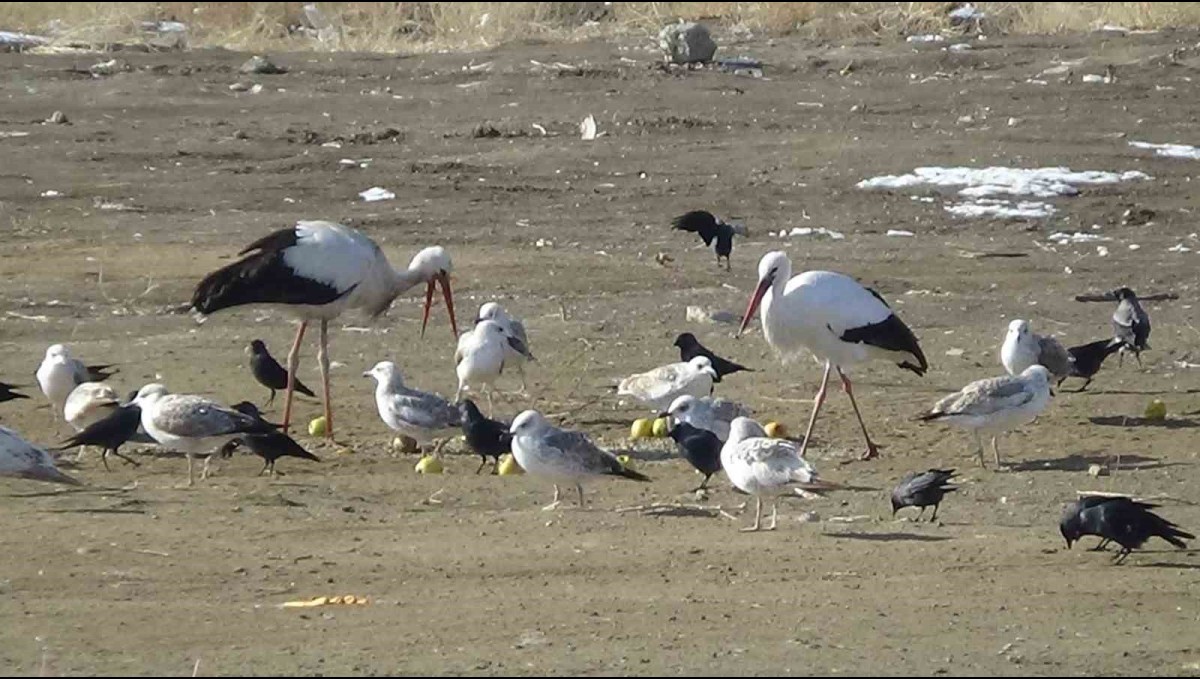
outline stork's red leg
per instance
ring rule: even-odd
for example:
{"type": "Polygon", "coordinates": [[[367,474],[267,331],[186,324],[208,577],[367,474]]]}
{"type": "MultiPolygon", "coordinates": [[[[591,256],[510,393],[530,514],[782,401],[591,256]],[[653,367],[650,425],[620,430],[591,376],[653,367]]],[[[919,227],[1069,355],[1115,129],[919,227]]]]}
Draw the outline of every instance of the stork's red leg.
{"type": "Polygon", "coordinates": [[[299,351],[307,326],[308,321],[300,321],[295,340],[288,357],[288,379],[285,400],[285,408],[282,426],[283,433],[287,434],[289,428],[294,391],[296,371],[298,367],[299,351]]]}
{"type": "Polygon", "coordinates": [[[814,400],[814,406],[810,418],[803,442],[801,444],[799,455],[803,457],[809,443],[819,411],[825,399],[827,384],[832,367],[831,363],[827,362],[822,381],[819,389],[814,400]]]}
{"type": "Polygon", "coordinates": [[[318,359],[321,367],[323,384],[324,406],[326,421],[326,438],[333,440],[333,419],[331,403],[329,371],[329,362],[327,350],[327,332],[328,320],[322,320],[320,326],[320,342],[318,359]]]}
{"type": "Polygon", "coordinates": [[[864,460],[873,459],[879,455],[877,446],[872,441],[866,428],[853,394],[852,385],[848,377],[838,367],[838,373],[842,381],[844,391],[849,396],[857,419],[867,444],[867,452],[860,458],[864,460]]]}

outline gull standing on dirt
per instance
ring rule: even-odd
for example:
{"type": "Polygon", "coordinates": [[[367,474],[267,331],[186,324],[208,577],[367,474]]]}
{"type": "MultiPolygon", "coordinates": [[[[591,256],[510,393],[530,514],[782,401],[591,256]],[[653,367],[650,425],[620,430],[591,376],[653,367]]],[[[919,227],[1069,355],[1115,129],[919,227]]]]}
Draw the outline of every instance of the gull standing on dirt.
{"type": "Polygon", "coordinates": [[[867,445],[863,460],[878,456],[878,447],[870,438],[853,394],[851,381],[843,369],[872,360],[886,360],[921,377],[928,370],[928,364],[916,337],[875,291],[842,274],[828,271],[809,271],[792,278],[792,263],[785,252],[773,250],[760,260],[758,271],[759,282],[751,298],[738,332],[740,336],[761,304],[761,323],[766,341],[787,361],[799,356],[805,349],[826,365],[800,452],[806,451],[820,409],[825,399],[830,372],[835,368],[850,400],[867,445]]]}
{"type": "Polygon", "coordinates": [[[721,462],[727,476],[736,488],[756,497],[756,516],[753,526],[740,529],[744,532],[761,531],[762,495],[772,496],[772,523],[764,530],[775,530],[777,521],[777,499],[779,495],[793,493],[793,487],[812,492],[831,490],[836,486],[820,479],[816,470],[802,455],[802,448],[790,440],[769,438],[762,426],[750,418],[738,417],[732,423],[729,438],[721,449],[721,462]]]}
{"type": "Polygon", "coordinates": [[[459,383],[454,402],[460,401],[464,390],[475,389],[484,392],[488,400],[489,412],[493,411],[492,394],[493,385],[509,364],[509,353],[515,353],[528,360],[535,359],[521,340],[511,335],[498,322],[486,320],[477,324],[473,329],[460,337],[455,355],[456,373],[459,383]]]}
{"type": "MultiPolygon", "coordinates": [[[[388,427],[413,439],[421,446],[427,446],[437,438],[451,436],[461,425],[461,417],[457,407],[438,394],[425,392],[407,387],[397,366],[392,361],[381,361],[362,375],[376,379],[375,400],[380,417],[388,427]]],[[[443,438],[438,447],[444,444],[447,438],[443,438]]]]}
{"type": "Polygon", "coordinates": [[[891,502],[894,517],[901,507],[919,507],[920,511],[915,519],[919,520],[928,506],[933,506],[934,510],[930,522],[935,521],[940,504],[947,492],[957,491],[957,487],[948,485],[955,473],[954,469],[945,470],[931,469],[924,472],[913,471],[906,474],[892,491],[891,502]]]}
{"type": "Polygon", "coordinates": [[[697,428],[711,432],[723,443],[728,439],[732,421],[738,417],[752,417],[753,411],[745,405],[726,399],[685,395],[674,400],[665,414],[697,428]]]}
{"type": "Polygon", "coordinates": [[[205,457],[205,463],[200,480],[207,478],[211,456],[216,453],[233,439],[243,434],[273,431],[272,427],[263,421],[246,415],[203,397],[194,395],[170,394],[163,384],[153,383],[142,387],[132,402],[141,408],[141,423],[147,433],[163,448],[185,453],[188,463],[188,487],[194,485],[194,456],[205,457]]]}
{"type": "Polygon", "coordinates": [[[442,246],[423,248],[404,271],[395,271],[377,243],[356,229],[326,221],[300,221],[293,227],[278,230],[250,244],[238,254],[243,258],[207,275],[193,291],[192,308],[206,316],[223,309],[254,304],[280,305],[299,320],[296,337],[288,358],[288,376],[283,423],[284,433],[289,427],[300,343],[310,322],[320,321],[319,361],[323,383],[327,438],[333,439],[333,421],[330,394],[327,324],[349,309],[360,309],[372,320],[385,312],[399,294],[422,282],[427,283],[421,335],[427,324],[435,286],[440,284],[456,341],[458,334],[450,285],[451,258],[442,246]]]}
{"type": "Polygon", "coordinates": [[[1041,365],[1047,368],[1053,378],[1059,383],[1071,375],[1072,356],[1056,338],[1036,334],[1031,330],[1027,321],[1018,319],[1010,322],[1006,336],[1001,348],[1001,361],[1009,375],[1018,375],[1033,365],[1041,365]]]}
{"type": "Polygon", "coordinates": [[[594,477],[616,476],[643,482],[651,481],[648,477],[624,466],[613,454],[598,447],[582,432],[559,429],[548,422],[542,414],[534,410],[526,410],[515,418],[509,431],[513,435],[512,452],[517,462],[529,475],[550,478],[554,484],[554,500],[543,510],[551,510],[561,505],[559,484],[574,485],[578,493],[580,507],[584,507],[583,482],[594,477]]]}
{"type": "MultiPolygon", "coordinates": [[[[91,424],[108,416],[120,406],[119,396],[111,386],[101,382],[85,382],[74,388],[64,403],[63,410],[64,419],[78,432],[82,431],[91,424]]],[[[82,459],[85,447],[81,445],[76,460],[82,459]]]]}
{"type": "Polygon", "coordinates": [[[1115,338],[1123,342],[1119,359],[1119,367],[1123,362],[1123,356],[1126,351],[1132,351],[1141,367],[1140,352],[1151,348],[1147,341],[1151,331],[1151,323],[1148,314],[1142,307],[1134,291],[1127,287],[1122,287],[1111,293],[1118,301],[1118,305],[1112,317],[1112,324],[1115,338]]]}
{"type": "Polygon", "coordinates": [[[111,364],[88,366],[72,356],[64,344],[54,344],[47,349],[43,360],[36,372],[36,378],[43,393],[50,402],[56,414],[61,414],[67,398],[78,385],[87,382],[101,382],[112,376],[114,371],[109,371],[111,364]]]}
{"type": "Polygon", "coordinates": [[[0,476],[4,476],[72,485],[82,485],[79,481],[58,470],[51,455],[43,449],[31,444],[10,428],[0,426],[0,476]]]}
{"type": "Polygon", "coordinates": [[[500,305],[494,302],[489,302],[481,305],[475,320],[476,325],[484,321],[492,321],[499,324],[509,336],[518,340],[525,349],[521,350],[510,344],[506,349],[506,367],[510,365],[516,369],[521,381],[521,394],[527,393],[526,380],[523,367],[526,360],[533,360],[525,327],[521,320],[511,315],[500,305]]]}
{"type": "Polygon", "coordinates": [[[929,412],[918,419],[925,421],[941,421],[972,431],[975,441],[980,465],[985,467],[982,434],[991,435],[997,468],[1001,465],[996,437],[1007,431],[1034,421],[1049,405],[1051,396],[1049,371],[1043,366],[1034,364],[1018,375],[989,378],[972,382],[960,390],[939,400],[929,412]]]}
{"type": "Polygon", "coordinates": [[[712,392],[716,374],[709,359],[703,356],[697,356],[689,361],[669,364],[644,373],[633,375],[622,380],[618,387],[618,395],[626,395],[648,404],[658,412],[664,412],[676,398],[685,395],[700,397],[709,396],[712,392]]]}

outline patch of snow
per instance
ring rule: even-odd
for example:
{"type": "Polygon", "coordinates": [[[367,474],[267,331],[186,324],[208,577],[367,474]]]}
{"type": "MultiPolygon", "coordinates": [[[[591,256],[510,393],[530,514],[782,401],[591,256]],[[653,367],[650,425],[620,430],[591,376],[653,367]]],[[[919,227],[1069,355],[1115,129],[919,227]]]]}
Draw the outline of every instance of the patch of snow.
{"type": "Polygon", "coordinates": [[[1153,149],[1157,156],[1200,160],[1200,148],[1193,146],[1180,144],[1162,143],[1153,143],[1138,141],[1130,141],[1129,145],[1136,148],[1149,149],[1153,149]]]}
{"type": "Polygon", "coordinates": [[[948,204],[943,208],[948,212],[960,217],[985,217],[989,216],[1019,218],[1043,218],[1052,216],[1056,211],[1054,207],[1048,203],[1033,201],[1024,201],[1016,203],[1007,200],[983,198],[970,202],[948,204]]]}
{"type": "Polygon", "coordinates": [[[1071,243],[1100,242],[1098,241],[1111,241],[1111,238],[1106,237],[1093,234],[1078,232],[1071,233],[1061,232],[1055,232],[1049,236],[1049,240],[1055,241],[1060,244],[1071,243]]]}
{"type": "Polygon", "coordinates": [[[944,187],[963,187],[959,192],[962,196],[977,197],[1000,195],[1024,195],[1042,198],[1077,195],[1077,186],[1085,184],[1109,184],[1135,180],[1149,180],[1149,176],[1139,171],[1129,171],[1120,173],[1100,171],[1086,171],[1076,172],[1064,167],[1051,167],[1031,169],[1000,167],[975,168],[965,167],[918,167],[910,174],[880,176],[860,181],[856,186],[862,189],[894,189],[925,185],[944,187]]]}
{"type": "Polygon", "coordinates": [[[891,229],[887,231],[886,235],[890,237],[912,237],[916,234],[910,231],[891,229]]]}
{"type": "Polygon", "coordinates": [[[359,193],[360,197],[366,202],[373,202],[386,200],[390,200],[395,198],[394,192],[378,187],[373,187],[359,193]]]}
{"type": "Polygon", "coordinates": [[[945,40],[943,36],[936,34],[927,34],[923,35],[914,35],[906,37],[906,42],[911,43],[924,43],[941,42],[945,40]]]}
{"type": "Polygon", "coordinates": [[[827,229],[823,227],[796,227],[789,232],[783,231],[779,232],[780,237],[789,237],[817,235],[824,235],[829,237],[834,240],[841,240],[845,239],[845,234],[843,233],[827,229]]]}
{"type": "Polygon", "coordinates": [[[1175,246],[1168,249],[1168,252],[1190,252],[1192,249],[1187,247],[1181,243],[1180,243],[1175,246]]]}
{"type": "Polygon", "coordinates": [[[1082,76],[1081,81],[1085,83],[1102,83],[1106,82],[1105,77],[1097,74],[1086,74],[1082,76]]]}

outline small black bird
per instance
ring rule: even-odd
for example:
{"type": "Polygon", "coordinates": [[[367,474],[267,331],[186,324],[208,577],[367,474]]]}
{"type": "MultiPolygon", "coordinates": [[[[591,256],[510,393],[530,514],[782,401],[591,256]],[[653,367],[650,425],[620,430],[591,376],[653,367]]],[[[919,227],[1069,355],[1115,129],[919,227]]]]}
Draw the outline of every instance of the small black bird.
{"type": "Polygon", "coordinates": [[[1112,323],[1115,338],[1122,341],[1124,345],[1119,362],[1119,366],[1123,361],[1124,351],[1128,350],[1133,352],[1138,363],[1141,367],[1140,352],[1150,348],[1147,341],[1151,331],[1151,323],[1148,315],[1141,306],[1134,291],[1127,287],[1123,287],[1116,290],[1111,294],[1118,300],[1118,305],[1112,317],[1112,323]]]}
{"type": "MultiPolygon", "coordinates": [[[[264,406],[269,406],[273,401],[276,390],[287,389],[288,373],[268,351],[262,340],[254,339],[246,350],[251,355],[250,367],[255,379],[262,385],[271,390],[269,399],[264,406]]],[[[295,391],[310,397],[315,397],[315,393],[296,378],[295,385],[295,391]]]]}
{"type": "Polygon", "coordinates": [[[106,471],[110,470],[106,458],[110,453],[135,466],[141,466],[138,462],[120,453],[119,448],[126,443],[136,438],[141,420],[141,407],[135,404],[130,403],[118,407],[107,416],[93,423],[64,442],[57,450],[65,450],[79,446],[97,446],[103,448],[102,462],[106,471]]]}
{"type": "Polygon", "coordinates": [[[512,436],[509,423],[489,419],[484,416],[472,400],[467,399],[458,404],[461,420],[461,428],[468,446],[482,458],[481,465],[477,468],[476,475],[480,472],[486,464],[489,456],[495,459],[493,470],[498,466],[500,456],[511,452],[512,436]]]}
{"type": "Polygon", "coordinates": [[[8,383],[0,382],[0,402],[4,402],[17,399],[28,399],[29,397],[22,393],[15,391],[18,387],[8,383]]]}
{"type": "Polygon", "coordinates": [[[677,421],[669,431],[669,435],[676,443],[681,454],[692,466],[705,475],[704,479],[701,484],[690,492],[706,489],[708,483],[711,477],[722,469],[720,455],[723,444],[715,434],[709,431],[695,427],[685,422],[677,421]]]}
{"type": "Polygon", "coordinates": [[[929,522],[935,521],[938,509],[945,493],[955,491],[958,487],[948,485],[955,473],[954,469],[945,470],[931,469],[924,472],[913,471],[906,474],[892,492],[891,503],[894,517],[899,509],[912,506],[919,507],[918,521],[928,506],[933,506],[934,510],[929,522]]]}
{"type": "Polygon", "coordinates": [[[230,457],[236,448],[244,447],[250,452],[262,458],[265,463],[263,469],[259,471],[259,476],[268,471],[272,477],[277,473],[275,467],[278,458],[290,456],[320,462],[320,458],[307,451],[288,435],[276,430],[265,433],[245,434],[232,440],[224,446],[220,452],[222,457],[230,457]]]}
{"type": "Polygon", "coordinates": [[[1157,505],[1135,501],[1126,497],[1086,496],[1066,508],[1060,521],[1060,531],[1069,548],[1083,535],[1094,535],[1103,538],[1098,548],[1110,541],[1118,543],[1122,548],[1115,557],[1115,563],[1121,563],[1134,549],[1138,549],[1152,537],[1159,537],[1180,549],[1186,549],[1187,545],[1182,539],[1195,539],[1195,535],[1183,531],[1174,524],[1151,512],[1157,505]]]}
{"type": "Polygon", "coordinates": [[[720,383],[723,376],[742,371],[748,371],[753,372],[754,370],[720,357],[702,345],[692,333],[681,333],[675,340],[674,345],[680,349],[681,361],[686,362],[697,356],[704,356],[709,358],[717,375],[713,383],[720,383]]]}
{"type": "MultiPolygon", "coordinates": [[[[1106,358],[1121,349],[1125,344],[1119,339],[1106,339],[1068,348],[1071,359],[1069,376],[1082,378],[1086,380],[1078,391],[1084,391],[1098,372],[1106,358]]],[[[1060,385],[1066,378],[1059,381],[1060,385]]]]}
{"type": "Polygon", "coordinates": [[[726,270],[730,271],[730,257],[732,250],[732,241],[734,234],[741,232],[744,236],[744,229],[724,222],[708,211],[699,210],[688,212],[674,219],[672,223],[673,229],[695,233],[699,234],[706,246],[712,245],[714,239],[718,267],[723,256],[726,261],[726,270]]]}
{"type": "Polygon", "coordinates": [[[283,425],[266,421],[259,408],[251,402],[247,401],[242,401],[232,406],[232,409],[267,424],[276,429],[281,429],[283,425]]]}

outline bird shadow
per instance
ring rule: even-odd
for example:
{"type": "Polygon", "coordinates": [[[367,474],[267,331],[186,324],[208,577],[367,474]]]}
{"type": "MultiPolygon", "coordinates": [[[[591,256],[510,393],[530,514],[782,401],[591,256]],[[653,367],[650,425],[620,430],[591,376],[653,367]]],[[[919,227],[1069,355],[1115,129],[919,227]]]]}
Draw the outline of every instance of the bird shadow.
{"type": "Polygon", "coordinates": [[[110,507],[112,508],[86,508],[64,509],[55,509],[43,510],[47,513],[72,514],[146,514],[145,510],[130,508],[110,507]]]}
{"type": "MultiPolygon", "coordinates": [[[[1011,464],[1010,469],[1017,472],[1050,471],[1065,471],[1072,472],[1087,471],[1093,464],[1104,465],[1116,463],[1117,454],[1078,455],[1074,454],[1066,457],[1036,460],[1026,460],[1011,464]]],[[[1184,465],[1179,462],[1163,462],[1158,458],[1147,457],[1134,454],[1122,454],[1120,458],[1120,470],[1156,469],[1184,465]]]]}
{"type": "MultiPolygon", "coordinates": [[[[1200,564],[1185,564],[1162,561],[1158,561],[1152,563],[1138,564],[1138,568],[1156,568],[1176,570],[1200,570],[1200,564]]],[[[1194,555],[1195,550],[1188,550],[1186,553],[1194,555]]]]}
{"type": "Polygon", "coordinates": [[[1154,419],[1142,417],[1112,416],[1095,416],[1088,418],[1091,423],[1103,426],[1134,427],[1157,427],[1169,429],[1180,429],[1200,427],[1200,423],[1192,419],[1177,418],[1163,419],[1154,419]]]}
{"type": "Polygon", "coordinates": [[[843,533],[829,534],[830,537],[877,542],[939,542],[953,539],[946,536],[936,536],[906,533],[865,533],[847,532],[843,533]]]}
{"type": "Polygon", "coordinates": [[[1062,390],[1068,393],[1083,393],[1097,395],[1123,395],[1146,396],[1158,396],[1180,394],[1180,393],[1189,394],[1200,393],[1200,389],[1192,388],[1184,390],[1133,390],[1111,389],[1103,389],[1099,390],[1093,389],[1083,391],[1075,390],[1062,390]]]}

